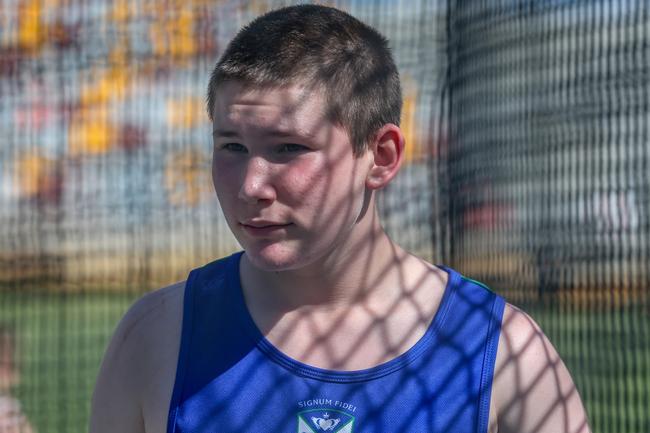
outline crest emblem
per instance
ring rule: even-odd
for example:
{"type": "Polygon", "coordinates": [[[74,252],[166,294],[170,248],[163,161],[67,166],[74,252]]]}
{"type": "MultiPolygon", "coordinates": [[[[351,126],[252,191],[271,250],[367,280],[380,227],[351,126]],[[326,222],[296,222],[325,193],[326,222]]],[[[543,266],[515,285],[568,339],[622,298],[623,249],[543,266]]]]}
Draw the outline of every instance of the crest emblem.
{"type": "Polygon", "coordinates": [[[322,432],[339,433],[353,433],[354,417],[344,412],[330,409],[313,409],[298,413],[298,433],[318,433],[322,432]]]}

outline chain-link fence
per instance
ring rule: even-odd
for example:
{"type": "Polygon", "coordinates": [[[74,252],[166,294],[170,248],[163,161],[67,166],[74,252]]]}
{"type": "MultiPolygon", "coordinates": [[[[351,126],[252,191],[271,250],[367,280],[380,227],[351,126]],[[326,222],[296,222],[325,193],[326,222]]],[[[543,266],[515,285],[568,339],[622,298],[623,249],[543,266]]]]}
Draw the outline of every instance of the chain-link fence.
{"type": "MultiPolygon", "coordinates": [[[[406,165],[380,201],[385,226],[396,240],[410,250],[484,281],[512,302],[524,306],[541,323],[572,371],[596,432],[650,432],[650,325],[648,305],[650,210],[650,65],[650,8],[643,0],[381,1],[350,0],[329,2],[379,29],[390,40],[403,81],[404,105],[402,125],[407,139],[406,165]]],[[[80,432],[86,430],[91,390],[107,339],[128,305],[143,292],[184,278],[192,268],[238,249],[219,210],[210,179],[211,128],[203,106],[210,71],[227,42],[242,25],[261,13],[292,1],[186,1],[4,0],[0,2],[0,381],[0,399],[22,404],[22,412],[38,432],[80,432]]]]}

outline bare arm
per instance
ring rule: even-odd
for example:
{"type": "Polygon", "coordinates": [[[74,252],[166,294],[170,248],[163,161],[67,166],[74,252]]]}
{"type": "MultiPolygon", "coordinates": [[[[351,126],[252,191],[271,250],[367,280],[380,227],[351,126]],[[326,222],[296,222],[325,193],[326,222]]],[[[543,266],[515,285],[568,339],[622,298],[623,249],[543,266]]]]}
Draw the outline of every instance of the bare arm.
{"type": "Polygon", "coordinates": [[[90,433],[119,432],[130,433],[165,432],[171,394],[174,383],[181,331],[183,298],[185,282],[180,282],[146,295],[135,303],[129,310],[119,324],[107,349],[97,380],[92,402],[90,433]]]}
{"type": "Polygon", "coordinates": [[[139,301],[128,311],[119,324],[109,344],[102,362],[93,394],[90,425],[90,433],[104,433],[120,431],[126,433],[145,433],[142,411],[140,391],[144,386],[142,375],[138,372],[144,367],[139,348],[140,338],[138,324],[147,311],[147,297],[139,301]]]}
{"type": "Polygon", "coordinates": [[[584,406],[569,372],[555,349],[539,327],[527,314],[508,304],[505,309],[496,365],[493,391],[497,413],[498,433],[586,433],[590,431],[584,406]]]}

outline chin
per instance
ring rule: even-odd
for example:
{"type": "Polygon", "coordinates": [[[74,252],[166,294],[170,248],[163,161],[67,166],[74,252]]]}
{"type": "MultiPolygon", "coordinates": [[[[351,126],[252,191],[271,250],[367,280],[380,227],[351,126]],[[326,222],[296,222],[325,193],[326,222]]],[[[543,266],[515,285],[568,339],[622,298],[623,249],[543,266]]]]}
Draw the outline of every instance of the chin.
{"type": "Polygon", "coordinates": [[[263,247],[255,246],[245,247],[244,249],[249,262],[258,269],[269,272],[277,272],[295,269],[305,266],[304,259],[298,250],[285,245],[273,243],[275,244],[261,246],[263,247]]]}

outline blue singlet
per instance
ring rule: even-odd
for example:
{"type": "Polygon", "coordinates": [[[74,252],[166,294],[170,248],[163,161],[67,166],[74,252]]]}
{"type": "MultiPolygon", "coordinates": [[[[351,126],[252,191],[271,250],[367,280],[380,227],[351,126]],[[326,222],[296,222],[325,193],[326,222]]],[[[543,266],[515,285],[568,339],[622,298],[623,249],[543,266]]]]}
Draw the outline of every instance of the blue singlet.
{"type": "Polygon", "coordinates": [[[435,433],[487,432],[492,378],[505,301],[481,284],[463,277],[452,269],[446,268],[449,278],[439,309],[423,337],[403,355],[376,367],[354,371],[332,371],[313,367],[289,358],[263,337],[247,310],[239,281],[239,261],[242,252],[191,271],[185,288],[183,326],[178,364],[168,419],[168,433],[338,433],[435,433]]]}

